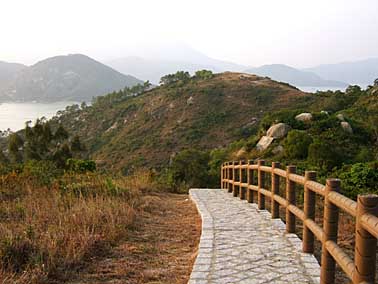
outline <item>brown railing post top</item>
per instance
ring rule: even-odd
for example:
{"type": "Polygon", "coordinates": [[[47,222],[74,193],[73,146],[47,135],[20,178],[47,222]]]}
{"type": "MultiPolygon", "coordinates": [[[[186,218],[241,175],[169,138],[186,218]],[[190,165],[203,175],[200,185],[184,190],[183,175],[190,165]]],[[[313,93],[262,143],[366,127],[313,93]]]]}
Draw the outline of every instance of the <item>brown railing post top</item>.
{"type": "Polygon", "coordinates": [[[296,171],[296,166],[292,165],[288,165],[286,168],[287,172],[291,173],[295,173],[296,171]]]}
{"type": "Polygon", "coordinates": [[[258,165],[261,166],[259,165],[264,165],[265,164],[265,160],[258,160],[258,165]]]}
{"type": "Polygon", "coordinates": [[[362,205],[363,207],[368,208],[369,208],[369,212],[371,210],[373,210],[378,213],[378,195],[374,194],[360,194],[362,195],[358,195],[358,203],[362,205]]]}
{"type": "Polygon", "coordinates": [[[272,162],[272,167],[275,168],[279,168],[280,166],[280,162],[272,162]]]}
{"type": "Polygon", "coordinates": [[[317,174],[317,172],[315,171],[305,171],[305,178],[309,180],[312,180],[316,178],[317,174]]]}
{"type": "Polygon", "coordinates": [[[341,180],[336,178],[328,178],[326,181],[327,188],[328,188],[332,191],[339,191],[341,183],[341,180]]]}

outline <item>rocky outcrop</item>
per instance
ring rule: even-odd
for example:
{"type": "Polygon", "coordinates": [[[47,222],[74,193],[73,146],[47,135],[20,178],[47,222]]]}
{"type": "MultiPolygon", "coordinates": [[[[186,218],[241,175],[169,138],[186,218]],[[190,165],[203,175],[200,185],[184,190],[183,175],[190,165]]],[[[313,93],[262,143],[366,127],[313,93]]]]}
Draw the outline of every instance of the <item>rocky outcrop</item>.
{"type": "Polygon", "coordinates": [[[344,121],[343,120],[340,124],[344,131],[349,132],[347,133],[353,134],[353,130],[351,126],[348,122],[344,121]]]}
{"type": "Polygon", "coordinates": [[[268,148],[273,141],[274,139],[273,137],[265,136],[263,136],[259,141],[256,146],[256,148],[258,151],[262,151],[268,148]]]}
{"type": "Polygon", "coordinates": [[[311,121],[313,117],[311,113],[303,113],[299,114],[294,118],[298,121],[307,122],[311,121]]]}
{"type": "Polygon", "coordinates": [[[290,126],[284,123],[279,123],[271,126],[268,130],[266,134],[268,137],[277,138],[282,138],[287,135],[287,134],[291,128],[290,127],[290,126]]]}
{"type": "Polygon", "coordinates": [[[341,121],[345,121],[344,115],[340,113],[341,114],[337,114],[336,117],[338,119],[341,121]]]}

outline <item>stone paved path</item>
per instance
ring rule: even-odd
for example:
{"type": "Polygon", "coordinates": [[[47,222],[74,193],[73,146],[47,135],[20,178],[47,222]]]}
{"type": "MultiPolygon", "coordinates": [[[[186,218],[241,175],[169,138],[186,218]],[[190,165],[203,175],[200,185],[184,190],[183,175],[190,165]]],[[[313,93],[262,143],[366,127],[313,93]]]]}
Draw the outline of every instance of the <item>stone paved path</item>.
{"type": "Polygon", "coordinates": [[[283,222],[279,219],[272,219],[268,211],[258,209],[256,204],[250,204],[235,197],[223,190],[217,189],[190,189],[190,196],[197,206],[202,218],[202,231],[199,252],[188,284],[207,284],[214,283],[218,284],[229,283],[274,283],[278,284],[295,283],[319,283],[320,267],[314,256],[301,252],[301,240],[294,234],[287,234],[283,222]]]}

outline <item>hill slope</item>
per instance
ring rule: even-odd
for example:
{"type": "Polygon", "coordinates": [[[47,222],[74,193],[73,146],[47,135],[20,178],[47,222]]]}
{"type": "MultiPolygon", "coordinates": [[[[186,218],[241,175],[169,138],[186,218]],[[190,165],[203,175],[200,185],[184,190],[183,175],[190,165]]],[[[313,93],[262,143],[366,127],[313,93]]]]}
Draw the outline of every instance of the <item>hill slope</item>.
{"type": "Polygon", "coordinates": [[[0,87],[0,95],[7,96],[14,100],[29,101],[59,101],[63,100],[84,101],[90,101],[93,97],[139,83],[141,83],[141,81],[131,76],[124,75],[84,55],[77,54],[73,55],[52,57],[39,62],[32,66],[23,69],[18,72],[13,80],[3,88],[0,87]]]}
{"type": "Polygon", "coordinates": [[[264,65],[260,67],[256,68],[251,68],[245,71],[245,72],[262,76],[267,76],[275,80],[285,82],[299,87],[302,86],[311,86],[315,87],[326,86],[334,86],[347,87],[347,84],[339,81],[326,80],[322,78],[316,74],[312,72],[306,71],[302,71],[285,65],[279,64],[274,64],[270,65],[264,65]]]}
{"type": "Polygon", "coordinates": [[[59,117],[53,118],[53,122],[62,122],[69,131],[78,133],[87,144],[93,157],[98,160],[103,160],[105,164],[127,172],[130,166],[147,166],[158,167],[167,165],[171,157],[181,150],[187,148],[211,149],[225,145],[255,131],[259,120],[265,113],[283,108],[290,108],[309,104],[312,99],[312,95],[304,93],[291,86],[253,75],[228,72],[216,75],[212,78],[204,80],[192,79],[188,82],[179,82],[155,88],[136,97],[126,97],[111,95],[98,99],[93,105],[82,110],[76,108],[60,113],[59,117]]]}

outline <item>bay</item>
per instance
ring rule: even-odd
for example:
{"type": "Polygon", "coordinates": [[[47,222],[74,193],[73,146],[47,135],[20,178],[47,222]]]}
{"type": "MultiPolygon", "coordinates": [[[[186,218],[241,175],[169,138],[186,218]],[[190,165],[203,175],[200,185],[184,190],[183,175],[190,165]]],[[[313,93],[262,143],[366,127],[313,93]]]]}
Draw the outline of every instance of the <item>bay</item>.
{"type": "Polygon", "coordinates": [[[26,103],[0,103],[0,130],[4,130],[11,129],[12,131],[16,131],[21,129],[25,127],[25,122],[30,120],[33,122],[38,118],[44,117],[49,118],[54,116],[58,110],[64,110],[68,106],[73,104],[77,104],[77,102],[61,101],[62,102],[46,103],[34,103],[30,102],[26,103]]]}

